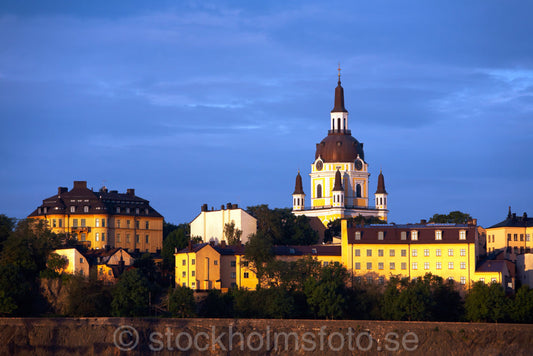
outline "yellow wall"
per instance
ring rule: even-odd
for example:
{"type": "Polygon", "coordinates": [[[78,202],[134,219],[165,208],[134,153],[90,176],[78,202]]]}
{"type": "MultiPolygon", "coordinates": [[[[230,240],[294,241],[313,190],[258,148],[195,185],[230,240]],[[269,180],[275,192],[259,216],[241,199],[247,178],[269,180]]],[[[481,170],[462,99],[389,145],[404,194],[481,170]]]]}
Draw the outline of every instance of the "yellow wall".
{"type": "Polygon", "coordinates": [[[89,274],[89,265],[87,259],[78,251],[74,248],[69,248],[67,249],[58,249],[52,252],[67,258],[67,265],[63,270],[57,271],[59,273],[80,274],[88,278],[89,274]]]}
{"type": "Polygon", "coordinates": [[[513,251],[517,251],[519,253],[524,253],[529,247],[529,251],[533,251],[533,227],[500,227],[496,228],[486,228],[487,242],[487,252],[489,253],[495,251],[502,251],[507,247],[511,247],[513,251]],[[529,234],[529,242],[527,240],[529,234]],[[522,247],[522,252],[519,251],[522,247]],[[510,235],[510,241],[509,238],[509,233],[510,235]]]}

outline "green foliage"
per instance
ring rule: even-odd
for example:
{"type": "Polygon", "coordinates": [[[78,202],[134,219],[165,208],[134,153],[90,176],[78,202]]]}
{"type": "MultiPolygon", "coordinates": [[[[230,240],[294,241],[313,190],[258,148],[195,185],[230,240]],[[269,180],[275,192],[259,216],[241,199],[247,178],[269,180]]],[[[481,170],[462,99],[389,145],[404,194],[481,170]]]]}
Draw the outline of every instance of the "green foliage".
{"type": "Polygon", "coordinates": [[[178,251],[186,247],[188,243],[189,239],[188,230],[188,224],[186,229],[185,224],[181,224],[174,229],[165,236],[163,241],[163,245],[161,253],[163,258],[163,267],[168,270],[174,270],[175,261],[174,254],[177,248],[178,251]]]}
{"type": "Polygon", "coordinates": [[[464,213],[460,211],[453,211],[448,214],[434,214],[429,220],[429,222],[438,223],[446,223],[465,224],[470,220],[472,219],[470,215],[466,213],[464,213]]]}
{"type": "Polygon", "coordinates": [[[33,291],[33,287],[31,283],[27,281],[22,271],[20,266],[14,265],[0,265],[0,316],[24,315],[26,311],[24,307],[28,305],[31,301],[31,295],[33,291]]]}
{"type": "Polygon", "coordinates": [[[232,293],[223,293],[219,290],[209,290],[207,295],[205,299],[200,303],[199,310],[199,314],[201,317],[214,318],[229,318],[233,317],[234,313],[233,308],[233,297],[232,293]]]}
{"type": "Polygon", "coordinates": [[[253,291],[242,289],[237,289],[232,291],[234,303],[233,308],[235,317],[246,318],[286,318],[291,317],[294,310],[294,299],[291,294],[283,288],[279,287],[271,287],[269,288],[263,288],[253,291]]]}
{"type": "Polygon", "coordinates": [[[242,244],[240,239],[243,231],[235,227],[235,222],[233,221],[230,223],[226,223],[223,230],[224,236],[229,246],[230,245],[238,245],[242,244]]]}
{"type": "MultiPolygon", "coordinates": [[[[331,238],[341,236],[341,219],[336,219],[328,223],[327,229],[325,232],[325,236],[324,241],[329,243],[333,239],[331,238]]],[[[380,224],[386,224],[386,222],[376,217],[365,217],[359,214],[359,216],[347,219],[349,225],[359,225],[380,224]]]]}
{"type": "Polygon", "coordinates": [[[112,295],[109,287],[105,286],[102,281],[99,281],[93,278],[86,278],[82,276],[69,276],[65,281],[68,292],[67,310],[66,312],[68,316],[75,317],[100,317],[109,316],[111,312],[112,295]]]}
{"type": "Polygon", "coordinates": [[[304,282],[308,277],[318,278],[321,270],[321,263],[316,259],[310,256],[299,259],[295,261],[285,261],[274,259],[265,265],[264,272],[269,286],[277,287],[281,287],[289,291],[303,291],[304,287],[304,282]]]}
{"type": "Polygon", "coordinates": [[[271,210],[268,205],[261,205],[248,207],[247,212],[257,219],[257,232],[268,238],[273,245],[309,245],[316,244],[319,238],[318,233],[311,228],[308,217],[302,216],[296,216],[292,214],[291,209],[286,208],[282,209],[278,208],[271,210]]]}
{"type": "Polygon", "coordinates": [[[111,304],[113,316],[143,316],[148,314],[150,286],[149,282],[143,274],[138,269],[132,269],[122,274],[112,293],[113,299],[111,304]]]}
{"type": "Polygon", "coordinates": [[[268,263],[274,259],[271,241],[261,232],[257,232],[256,234],[252,234],[245,246],[244,259],[249,262],[249,269],[256,274],[260,285],[265,282],[265,270],[268,263]]]}
{"type": "Polygon", "coordinates": [[[347,303],[346,281],[348,276],[347,270],[343,266],[337,265],[328,265],[321,269],[318,279],[311,277],[307,278],[304,284],[304,291],[307,297],[307,303],[317,317],[332,319],[340,318],[345,314],[347,303]]]}
{"type": "Polygon", "coordinates": [[[522,285],[518,290],[515,295],[514,299],[509,305],[509,316],[512,321],[518,323],[533,323],[533,289],[529,289],[528,285],[522,285]]]}
{"type": "Polygon", "coordinates": [[[3,247],[3,243],[9,236],[15,226],[16,219],[7,217],[6,215],[2,214],[0,214],[0,251],[1,253],[3,247]]]}
{"type": "Polygon", "coordinates": [[[168,298],[168,310],[174,318],[175,317],[183,318],[194,317],[196,314],[195,310],[196,308],[196,304],[194,298],[194,292],[190,288],[178,286],[174,289],[169,291],[168,298]]]}
{"type": "Polygon", "coordinates": [[[468,293],[465,299],[466,318],[470,321],[481,322],[494,322],[503,321],[506,316],[506,310],[508,309],[507,300],[502,286],[496,283],[494,283],[487,285],[481,282],[476,282],[468,293]]]}

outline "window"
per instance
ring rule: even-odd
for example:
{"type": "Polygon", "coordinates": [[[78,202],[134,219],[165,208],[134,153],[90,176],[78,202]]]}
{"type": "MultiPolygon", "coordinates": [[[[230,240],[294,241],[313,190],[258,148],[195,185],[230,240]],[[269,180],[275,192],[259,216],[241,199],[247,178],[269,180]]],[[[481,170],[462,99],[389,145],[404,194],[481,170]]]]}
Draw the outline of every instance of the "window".
{"type": "Polygon", "coordinates": [[[145,235],[145,243],[148,244],[149,242],[149,235],[145,235]]]}
{"type": "Polygon", "coordinates": [[[371,249],[367,249],[367,256],[370,257],[372,256],[372,250],[371,249]]]}
{"type": "Polygon", "coordinates": [[[390,249],[389,251],[389,255],[390,257],[394,257],[395,255],[395,250],[394,249],[390,249]]]}
{"type": "Polygon", "coordinates": [[[406,249],[402,249],[401,251],[401,255],[402,257],[406,257],[407,255],[407,250],[406,249]]]}
{"type": "Polygon", "coordinates": [[[436,265],[436,269],[439,270],[442,268],[441,262],[437,262],[436,265]]]}
{"type": "Polygon", "coordinates": [[[135,210],[135,214],[137,214],[138,215],[140,211],[139,212],[139,208],[136,208],[135,210]]]}
{"type": "Polygon", "coordinates": [[[406,270],[407,269],[406,265],[407,266],[406,262],[402,262],[401,264],[401,268],[402,270],[406,270]]]}
{"type": "Polygon", "coordinates": [[[495,278],[491,278],[491,283],[496,283],[497,281],[497,279],[495,278]]]}
{"type": "MultiPolygon", "coordinates": [[[[466,240],[466,231],[464,230],[460,230],[459,235],[459,239],[462,240],[466,240]]],[[[490,241],[490,236],[489,239],[490,241]]]]}
{"type": "Polygon", "coordinates": [[[453,277],[449,277],[448,280],[450,282],[454,282],[454,278],[453,277]]]}
{"type": "Polygon", "coordinates": [[[403,231],[401,233],[401,240],[406,240],[407,232],[403,231]]]}
{"type": "Polygon", "coordinates": [[[520,241],[524,241],[524,234],[520,234],[520,241]]]}
{"type": "Polygon", "coordinates": [[[418,240],[418,231],[414,230],[415,231],[411,231],[411,240],[418,240]]]}
{"type": "Polygon", "coordinates": [[[244,272],[243,274],[243,278],[249,278],[249,272],[244,272]]]}
{"type": "Polygon", "coordinates": [[[424,249],[424,255],[425,257],[429,257],[430,254],[429,249],[424,249]]]}
{"type": "Polygon", "coordinates": [[[466,262],[461,262],[460,265],[460,269],[466,269],[466,262]]]}
{"type": "Polygon", "coordinates": [[[120,220],[116,220],[116,227],[119,228],[121,227],[121,223],[120,220]]]}
{"type": "Polygon", "coordinates": [[[135,236],[135,239],[136,243],[140,243],[140,237],[137,233],[135,236]]]}
{"type": "Polygon", "coordinates": [[[484,284],[485,283],[485,279],[484,278],[480,278],[479,281],[484,284]]]}
{"type": "Polygon", "coordinates": [[[355,269],[358,270],[361,268],[360,264],[361,263],[357,262],[355,264],[355,269]]]}
{"type": "Polygon", "coordinates": [[[214,260],[214,265],[218,265],[218,260],[214,260]]]}
{"type": "Polygon", "coordinates": [[[120,243],[121,241],[121,239],[120,234],[118,234],[116,235],[117,239],[117,242],[120,243]]]}
{"type": "Polygon", "coordinates": [[[517,241],[517,234],[514,234],[513,237],[514,237],[514,241],[517,241]]]}
{"type": "Polygon", "coordinates": [[[102,227],[105,227],[105,220],[106,222],[105,218],[102,218],[102,227]]]}
{"type": "Polygon", "coordinates": [[[95,227],[100,227],[100,219],[96,218],[95,221],[95,227]]]}
{"type": "Polygon", "coordinates": [[[466,249],[460,249],[460,256],[466,256],[466,249]]]}
{"type": "Polygon", "coordinates": [[[511,234],[509,234],[511,233],[507,234],[507,237],[508,241],[511,241],[511,234]]]}
{"type": "Polygon", "coordinates": [[[140,228],[140,221],[136,220],[135,221],[135,228],[138,229],[140,228]]]}
{"type": "Polygon", "coordinates": [[[149,229],[149,221],[145,221],[145,229],[149,229]]]}
{"type": "Polygon", "coordinates": [[[461,278],[460,276],[460,283],[461,285],[465,285],[466,283],[466,277],[462,276],[461,278]]]}
{"type": "Polygon", "coordinates": [[[249,263],[248,261],[243,261],[245,262],[242,262],[243,267],[248,267],[249,263]]]}
{"type": "Polygon", "coordinates": [[[369,262],[367,264],[367,270],[372,270],[372,264],[373,263],[369,262]]]}
{"type": "Polygon", "coordinates": [[[441,249],[436,249],[436,256],[439,257],[441,256],[441,249]]]}
{"type": "Polygon", "coordinates": [[[378,262],[378,268],[379,270],[383,270],[384,268],[384,263],[380,262],[379,264],[378,262]]]}
{"type": "Polygon", "coordinates": [[[195,259],[191,259],[191,265],[195,265],[195,259]]]}
{"type": "Polygon", "coordinates": [[[82,264],[84,262],[83,258],[78,259],[80,260],[80,264],[82,264]]]}
{"type": "Polygon", "coordinates": [[[355,256],[359,257],[360,255],[360,249],[356,249],[355,252],[355,256]]]}
{"type": "Polygon", "coordinates": [[[378,277],[378,284],[379,284],[383,285],[384,283],[384,277],[380,276],[382,277],[378,277]]]}
{"type": "Polygon", "coordinates": [[[105,241],[105,233],[102,233],[102,241],[105,241]]]}
{"type": "Polygon", "coordinates": [[[383,257],[384,255],[384,250],[380,249],[378,251],[378,255],[379,257],[383,257]]]}
{"type": "Polygon", "coordinates": [[[390,267],[388,267],[392,270],[396,269],[395,268],[395,263],[394,262],[390,262],[390,267]]]}
{"type": "Polygon", "coordinates": [[[321,184],[318,184],[316,188],[316,197],[318,198],[322,198],[322,188],[321,184]]]}
{"type": "Polygon", "coordinates": [[[95,241],[99,241],[99,233],[97,233],[99,232],[95,233],[95,241]]]}
{"type": "Polygon", "coordinates": [[[116,207],[116,213],[120,213],[121,208],[120,207],[116,207]]]}
{"type": "Polygon", "coordinates": [[[130,234],[126,234],[126,243],[130,243],[130,234]]]}
{"type": "Polygon", "coordinates": [[[356,231],[355,234],[355,240],[360,240],[361,238],[361,233],[360,231],[356,231]]]}
{"type": "Polygon", "coordinates": [[[323,266],[328,266],[329,262],[328,261],[324,261],[323,264],[323,266]]]}
{"type": "Polygon", "coordinates": [[[435,233],[435,240],[442,240],[442,231],[440,230],[436,230],[435,233]]]}
{"type": "Polygon", "coordinates": [[[194,277],[195,275],[195,271],[193,271],[195,270],[191,271],[191,276],[194,277]]]}
{"type": "Polygon", "coordinates": [[[130,220],[126,220],[127,229],[128,228],[130,228],[130,220]]]}
{"type": "Polygon", "coordinates": [[[230,260],[230,267],[236,267],[236,261],[232,260],[231,262],[230,260]]]}
{"type": "Polygon", "coordinates": [[[126,208],[126,213],[129,214],[130,212],[130,208],[128,208],[130,207],[126,208]]]}
{"type": "Polygon", "coordinates": [[[370,284],[372,284],[373,280],[373,278],[369,276],[370,277],[365,278],[367,279],[367,283],[370,284]]]}
{"type": "Polygon", "coordinates": [[[70,212],[73,213],[75,212],[75,206],[71,206],[70,208],[70,212]]]}
{"type": "MultiPolygon", "coordinates": [[[[526,234],[526,241],[528,241],[529,243],[530,239],[530,234],[526,234]]],[[[60,220],[60,228],[61,226],[61,218],[60,220]]]]}
{"type": "Polygon", "coordinates": [[[73,219],[72,223],[73,227],[78,227],[78,219],[73,219]]]}
{"type": "Polygon", "coordinates": [[[417,257],[417,249],[413,249],[412,251],[412,255],[413,257],[417,257]]]}
{"type": "Polygon", "coordinates": [[[234,279],[236,278],[236,272],[231,272],[231,278],[234,279]]]}
{"type": "Polygon", "coordinates": [[[52,222],[52,226],[55,227],[56,227],[56,219],[53,219],[52,222]]]}
{"type": "Polygon", "coordinates": [[[454,263],[452,262],[448,262],[448,269],[453,269],[454,267],[454,263]]]}
{"type": "Polygon", "coordinates": [[[429,270],[430,268],[430,263],[428,262],[424,262],[424,270],[429,270]]]}
{"type": "Polygon", "coordinates": [[[89,211],[89,207],[88,206],[84,206],[84,213],[88,213],[89,211]]]}
{"type": "Polygon", "coordinates": [[[418,262],[413,262],[412,264],[412,268],[413,270],[417,270],[417,266],[418,268],[417,263],[418,262]]]}
{"type": "Polygon", "coordinates": [[[81,219],[81,227],[86,227],[86,219],[81,219]]]}
{"type": "Polygon", "coordinates": [[[448,249],[448,256],[454,256],[454,254],[453,249],[448,249]]]}
{"type": "Polygon", "coordinates": [[[186,265],[186,261],[184,258],[182,261],[182,266],[185,266],[186,265]]]}
{"type": "Polygon", "coordinates": [[[183,271],[182,273],[182,277],[186,277],[186,271],[183,271]]]}
{"type": "Polygon", "coordinates": [[[192,282],[191,285],[192,288],[195,288],[195,282],[192,282]]]}
{"type": "Polygon", "coordinates": [[[361,197],[361,186],[362,185],[358,184],[356,186],[356,197],[359,198],[361,197]]]}
{"type": "MultiPolygon", "coordinates": [[[[61,228],[63,224],[62,223],[62,219],[58,219],[58,226],[61,228]]],[[[527,236],[529,237],[529,233],[527,236]]],[[[526,240],[529,241],[529,240],[530,239],[526,240]]]]}
{"type": "Polygon", "coordinates": [[[379,231],[378,234],[378,240],[383,240],[384,238],[384,233],[383,231],[379,231]]]}

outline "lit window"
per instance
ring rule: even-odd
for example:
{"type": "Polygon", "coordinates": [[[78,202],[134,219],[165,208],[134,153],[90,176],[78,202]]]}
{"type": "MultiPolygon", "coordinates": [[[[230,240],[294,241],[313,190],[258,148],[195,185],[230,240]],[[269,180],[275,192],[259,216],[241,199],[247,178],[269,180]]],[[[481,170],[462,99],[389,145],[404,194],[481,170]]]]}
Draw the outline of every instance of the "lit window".
{"type": "Polygon", "coordinates": [[[100,227],[100,219],[96,218],[95,221],[95,227],[100,227]]]}
{"type": "Polygon", "coordinates": [[[415,231],[411,231],[411,240],[418,240],[418,231],[414,230],[415,231]]]}
{"type": "Polygon", "coordinates": [[[427,257],[430,255],[429,249],[424,249],[424,256],[427,257]]]}
{"type": "Polygon", "coordinates": [[[484,284],[485,283],[485,279],[484,278],[480,278],[479,281],[484,284]]]}
{"type": "Polygon", "coordinates": [[[413,257],[417,257],[417,249],[413,249],[412,251],[412,255],[413,257]]]}
{"type": "Polygon", "coordinates": [[[99,232],[95,233],[95,241],[99,241],[99,233],[97,233],[99,232]]]}
{"type": "Polygon", "coordinates": [[[401,268],[402,270],[406,270],[407,269],[407,265],[406,262],[402,262],[401,264],[401,268]]]}
{"type": "Polygon", "coordinates": [[[441,249],[436,249],[436,256],[439,257],[441,256],[441,249]]]}
{"type": "Polygon", "coordinates": [[[430,265],[429,262],[425,262],[424,264],[424,268],[425,270],[429,270],[430,269],[430,265]]]}
{"type": "Polygon", "coordinates": [[[466,262],[461,262],[460,265],[460,269],[466,269],[466,262]]]}
{"type": "Polygon", "coordinates": [[[466,249],[460,249],[460,256],[466,256],[466,249]]]}
{"type": "Polygon", "coordinates": [[[384,263],[380,262],[379,264],[378,262],[378,268],[379,270],[383,270],[384,268],[384,263]]]}
{"type": "Polygon", "coordinates": [[[88,206],[84,206],[84,212],[87,213],[89,212],[89,207],[88,206]]]}
{"type": "Polygon", "coordinates": [[[438,240],[442,240],[442,231],[440,230],[436,230],[435,233],[435,239],[438,240]]]}
{"type": "Polygon", "coordinates": [[[466,283],[466,277],[462,276],[461,278],[460,276],[460,283],[461,285],[465,285],[466,283]]]}
{"type": "Polygon", "coordinates": [[[402,257],[406,257],[407,255],[407,250],[406,249],[402,249],[401,251],[401,255],[402,257]]]}
{"type": "Polygon", "coordinates": [[[452,262],[448,262],[448,269],[453,269],[454,267],[454,263],[452,262]]]}
{"type": "Polygon", "coordinates": [[[355,256],[360,256],[360,249],[356,249],[355,252],[355,256]]]}
{"type": "Polygon", "coordinates": [[[372,250],[371,249],[367,249],[367,256],[370,256],[368,257],[372,256],[372,250]]]}
{"type": "Polygon", "coordinates": [[[454,256],[453,249],[448,249],[448,256],[454,256]]]}
{"type": "Polygon", "coordinates": [[[497,279],[495,278],[491,278],[491,283],[497,283],[497,279]]]}
{"type": "Polygon", "coordinates": [[[195,282],[192,282],[191,285],[192,288],[195,288],[195,282]]]}
{"type": "Polygon", "coordinates": [[[360,231],[356,231],[355,234],[355,238],[356,240],[360,240],[361,238],[361,233],[360,231]]]}
{"type": "Polygon", "coordinates": [[[372,264],[373,263],[369,262],[367,264],[367,270],[372,270],[372,264]]]}
{"type": "Polygon", "coordinates": [[[359,261],[358,263],[357,261],[355,264],[355,269],[358,270],[361,268],[360,265],[359,261]]]}
{"type": "Polygon", "coordinates": [[[390,262],[390,269],[393,270],[395,269],[395,263],[394,262],[390,262]]]}
{"type": "Polygon", "coordinates": [[[407,232],[403,231],[401,233],[401,240],[406,240],[407,232]]]}
{"type": "Polygon", "coordinates": [[[378,255],[379,257],[383,257],[384,255],[384,250],[380,249],[378,251],[378,255]]]}
{"type": "Polygon", "coordinates": [[[441,266],[441,262],[436,262],[436,269],[440,270],[442,267],[441,266]]]}
{"type": "Polygon", "coordinates": [[[417,263],[418,262],[413,262],[412,264],[412,268],[413,270],[417,270],[417,266],[418,268],[417,263]]]}
{"type": "Polygon", "coordinates": [[[465,230],[461,230],[459,233],[459,239],[462,240],[466,240],[466,232],[465,230]]]}
{"type": "Polygon", "coordinates": [[[394,257],[395,255],[395,250],[393,249],[392,248],[389,252],[390,257],[394,257]]]}
{"type": "Polygon", "coordinates": [[[383,231],[379,231],[378,234],[378,240],[383,240],[384,238],[384,233],[383,231]]]}

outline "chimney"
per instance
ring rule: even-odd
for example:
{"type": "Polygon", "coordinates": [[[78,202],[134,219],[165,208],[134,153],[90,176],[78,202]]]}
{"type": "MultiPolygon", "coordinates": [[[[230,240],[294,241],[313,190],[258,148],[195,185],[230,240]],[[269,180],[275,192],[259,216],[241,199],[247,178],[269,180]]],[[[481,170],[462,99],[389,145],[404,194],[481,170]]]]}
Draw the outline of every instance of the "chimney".
{"type": "Polygon", "coordinates": [[[192,251],[192,240],[189,240],[188,245],[188,250],[191,251],[192,251]]]}
{"type": "Polygon", "coordinates": [[[232,205],[229,201],[226,206],[227,206],[227,209],[231,209],[232,207],[232,205]]]}
{"type": "Polygon", "coordinates": [[[526,212],[524,212],[523,215],[523,221],[527,221],[528,217],[526,212]]]}
{"type": "Polygon", "coordinates": [[[134,196],[135,194],[135,189],[131,188],[128,188],[127,190],[127,194],[130,195],[134,196]]]}
{"type": "Polygon", "coordinates": [[[204,212],[208,210],[208,208],[207,204],[203,204],[201,207],[201,211],[204,212]]]}
{"type": "Polygon", "coordinates": [[[225,208],[225,206],[223,205],[221,205],[221,210],[224,210],[225,208]]]}
{"type": "Polygon", "coordinates": [[[473,218],[475,219],[472,219],[472,225],[477,226],[477,219],[473,218]]]}
{"type": "Polygon", "coordinates": [[[223,248],[226,247],[226,241],[224,240],[222,240],[220,244],[222,248],[223,246],[223,248]]]}
{"type": "Polygon", "coordinates": [[[232,209],[238,209],[238,204],[232,204],[232,209]]]}
{"type": "Polygon", "coordinates": [[[420,222],[421,225],[426,225],[427,224],[427,220],[425,219],[421,219],[420,222]]]}
{"type": "Polygon", "coordinates": [[[66,187],[58,187],[58,195],[62,195],[60,194],[68,192],[68,188],[66,187]]]}
{"type": "Polygon", "coordinates": [[[87,187],[87,182],[85,181],[74,181],[74,185],[73,189],[86,189],[87,187]]]}

